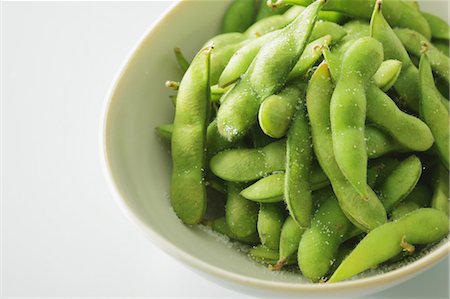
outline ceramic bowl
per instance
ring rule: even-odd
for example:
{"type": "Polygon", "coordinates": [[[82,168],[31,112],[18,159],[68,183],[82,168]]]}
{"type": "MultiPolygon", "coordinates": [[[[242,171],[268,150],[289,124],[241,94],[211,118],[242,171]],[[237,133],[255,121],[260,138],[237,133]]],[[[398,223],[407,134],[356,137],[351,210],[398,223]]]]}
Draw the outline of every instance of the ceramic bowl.
{"type": "MultiPolygon", "coordinates": [[[[250,260],[245,253],[208,231],[197,227],[188,227],[181,223],[175,215],[170,205],[168,196],[171,168],[170,156],[167,148],[155,134],[155,126],[173,121],[174,109],[168,97],[172,93],[163,85],[166,80],[181,80],[181,74],[173,56],[173,48],[180,45],[188,57],[192,57],[205,41],[217,34],[222,15],[229,1],[182,1],[175,4],[152,26],[127,59],[118,76],[106,101],[102,131],[102,150],[106,175],[117,201],[128,216],[153,242],[175,258],[224,286],[261,296],[292,296],[297,297],[359,295],[371,293],[399,283],[427,269],[447,255],[450,247],[448,242],[442,242],[430,249],[426,255],[415,261],[387,273],[372,272],[366,273],[353,280],[332,284],[312,284],[297,274],[272,272],[250,260]]],[[[422,8],[441,15],[448,11],[448,2],[428,2],[422,4],[422,8]]]]}

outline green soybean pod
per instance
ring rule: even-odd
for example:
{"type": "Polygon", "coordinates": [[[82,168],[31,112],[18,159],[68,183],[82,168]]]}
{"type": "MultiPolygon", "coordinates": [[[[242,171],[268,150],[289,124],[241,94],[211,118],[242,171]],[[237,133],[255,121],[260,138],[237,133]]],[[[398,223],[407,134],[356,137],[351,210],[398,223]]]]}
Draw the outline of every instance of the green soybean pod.
{"type": "Polygon", "coordinates": [[[222,33],[235,32],[243,32],[255,22],[256,0],[234,0],[225,13],[222,23],[222,33]]]}
{"type": "Polygon", "coordinates": [[[242,138],[252,126],[256,120],[260,104],[267,97],[279,91],[286,82],[287,77],[300,57],[305,47],[315,23],[318,13],[323,5],[325,0],[318,0],[309,6],[290,24],[283,29],[279,36],[275,37],[271,42],[263,46],[240,81],[236,84],[230,92],[226,94],[226,98],[220,107],[217,116],[219,132],[230,141],[242,138]]]}
{"type": "Polygon", "coordinates": [[[299,60],[289,75],[288,80],[296,79],[306,74],[308,70],[310,70],[319,59],[322,55],[322,50],[330,45],[332,40],[332,35],[326,35],[315,40],[307,45],[299,60]]]}
{"type": "Polygon", "coordinates": [[[450,27],[448,23],[444,20],[437,16],[426,12],[420,12],[427,21],[430,27],[432,36],[433,38],[450,40],[450,27]]]}
{"type": "Polygon", "coordinates": [[[288,216],[285,221],[282,227],[280,238],[279,253],[279,258],[276,264],[271,270],[279,270],[287,263],[288,259],[295,256],[294,254],[297,252],[301,238],[306,229],[299,226],[295,220],[290,216],[288,216]]]}
{"type": "Polygon", "coordinates": [[[397,152],[404,152],[408,151],[395,140],[393,138],[386,134],[376,127],[372,125],[367,125],[365,131],[366,145],[367,149],[367,153],[369,158],[377,158],[382,156],[386,154],[397,152]]]}
{"type": "Polygon", "coordinates": [[[231,58],[236,51],[247,43],[248,43],[248,40],[241,41],[243,42],[234,43],[221,47],[215,46],[215,54],[211,54],[211,84],[217,84],[220,76],[223,71],[231,58]]]}
{"type": "Polygon", "coordinates": [[[440,164],[435,168],[434,181],[434,190],[431,203],[431,207],[439,210],[449,215],[449,173],[447,169],[440,164]]]}
{"type": "Polygon", "coordinates": [[[218,82],[220,86],[224,87],[229,85],[237,81],[248,69],[252,62],[254,58],[259,52],[264,45],[272,40],[281,33],[281,30],[277,30],[266,34],[261,37],[254,39],[243,46],[235,52],[228,62],[226,66],[221,74],[218,82]]]}
{"type": "MultiPolygon", "coordinates": [[[[279,259],[279,254],[278,250],[274,250],[267,247],[263,245],[259,245],[250,249],[248,254],[250,258],[251,258],[257,262],[263,264],[271,266],[276,265],[279,259]]],[[[296,264],[296,257],[294,256],[290,256],[286,261],[285,265],[292,265],[296,264]]]]}
{"type": "Polygon", "coordinates": [[[370,27],[367,22],[359,20],[355,20],[347,23],[342,27],[346,33],[339,44],[334,47],[332,51],[328,49],[323,50],[324,57],[328,64],[333,78],[334,80],[338,80],[340,76],[342,64],[342,59],[345,53],[352,44],[356,40],[360,38],[370,36],[370,27]]]}
{"type": "Polygon", "coordinates": [[[372,84],[370,84],[367,89],[366,95],[367,97],[367,119],[385,131],[404,147],[413,151],[427,151],[433,144],[434,140],[433,135],[429,127],[422,121],[418,118],[406,113],[399,109],[393,100],[379,88],[372,84]]]}
{"type": "Polygon", "coordinates": [[[376,39],[369,37],[364,37],[355,41],[346,52],[343,58],[342,67],[342,73],[336,84],[331,100],[330,107],[330,116],[333,146],[336,161],[344,175],[361,196],[368,198],[367,183],[367,155],[364,132],[366,116],[366,86],[381,64],[383,60],[383,49],[380,43],[376,39]]]}
{"type": "Polygon", "coordinates": [[[179,89],[173,129],[171,146],[173,167],[172,168],[171,191],[171,203],[174,210],[178,217],[186,224],[195,224],[201,221],[206,208],[206,191],[204,183],[205,156],[207,121],[210,103],[210,81],[209,72],[211,47],[201,50],[194,59],[190,67],[184,76],[179,89]],[[186,148],[191,149],[186,152],[186,148]]]}
{"type": "Polygon", "coordinates": [[[233,240],[234,240],[250,245],[255,245],[259,243],[260,243],[259,237],[256,233],[250,236],[242,238],[238,237],[232,233],[226,222],[226,221],[225,217],[221,217],[214,220],[210,220],[206,221],[206,224],[212,228],[215,232],[222,234],[233,240]]]}
{"type": "Polygon", "coordinates": [[[229,45],[239,43],[246,40],[247,38],[243,33],[235,32],[231,32],[229,33],[223,33],[215,36],[208,40],[204,45],[205,46],[213,44],[216,48],[221,48],[229,45]]]}
{"type": "Polygon", "coordinates": [[[297,104],[297,110],[287,135],[286,148],[286,162],[285,185],[284,193],[285,201],[291,216],[301,228],[309,227],[312,211],[312,203],[310,177],[310,172],[313,156],[310,139],[311,140],[304,96],[301,96],[297,104]]]}
{"type": "Polygon", "coordinates": [[[242,191],[241,194],[243,197],[256,202],[265,203],[269,203],[280,202],[284,200],[283,196],[284,194],[284,189],[285,173],[277,173],[268,176],[259,180],[242,191]]]}
{"type": "Polygon", "coordinates": [[[285,169],[286,157],[285,159],[286,144],[286,140],[281,140],[272,143],[263,148],[251,149],[234,149],[221,152],[214,156],[210,162],[210,169],[218,177],[228,181],[241,182],[246,182],[258,179],[276,171],[281,171],[285,169]]]}
{"type": "MultiPolygon", "coordinates": [[[[259,179],[273,173],[285,171],[286,151],[286,140],[279,140],[270,143],[266,146],[254,149],[242,148],[235,148],[223,151],[215,155],[210,162],[210,168],[215,175],[225,180],[237,182],[247,182],[259,179]]],[[[379,129],[370,125],[365,128],[365,133],[368,156],[370,158],[376,158],[389,153],[398,152],[404,152],[409,151],[400,145],[394,140],[379,129]]],[[[311,180],[312,188],[316,190],[329,184],[319,167],[313,166],[313,170],[311,180]]]]}
{"type": "Polygon", "coordinates": [[[351,277],[359,273],[371,268],[396,256],[405,248],[411,248],[411,244],[427,244],[436,242],[447,236],[449,229],[449,220],[447,215],[440,210],[424,208],[416,210],[393,222],[387,223],[369,232],[350,254],[344,260],[327,282],[337,282],[351,277]]]}
{"type": "MultiPolygon", "coordinates": [[[[281,34],[281,29],[266,34],[258,38],[252,40],[237,50],[231,58],[222,73],[219,79],[219,86],[227,86],[235,82],[246,72],[256,56],[264,45],[271,41],[281,34]]],[[[310,43],[318,39],[327,35],[331,35],[332,39],[331,43],[335,43],[342,39],[346,34],[345,30],[340,26],[334,23],[325,21],[317,21],[311,33],[309,40],[310,43]]],[[[307,59],[305,57],[300,57],[299,61],[307,59]]]]}
{"type": "Polygon", "coordinates": [[[284,208],[283,204],[279,203],[267,203],[263,204],[260,204],[260,208],[258,216],[257,226],[257,230],[262,244],[267,247],[274,250],[278,250],[279,246],[281,231],[285,218],[284,208]]]}
{"type": "Polygon", "coordinates": [[[259,209],[259,205],[256,203],[248,200],[241,196],[240,193],[244,186],[236,183],[228,182],[227,185],[227,201],[225,210],[225,214],[227,225],[235,236],[240,238],[249,236],[257,232],[257,222],[259,209]]]}
{"type": "Polygon", "coordinates": [[[367,186],[369,196],[365,199],[359,195],[350,183],[345,178],[335,160],[333,150],[333,145],[330,127],[330,103],[333,92],[333,86],[330,73],[326,63],[322,63],[317,69],[310,80],[307,91],[307,108],[310,122],[314,152],[321,167],[330,180],[334,191],[338,199],[340,207],[351,222],[363,230],[367,231],[379,226],[387,221],[386,211],[380,201],[370,187],[367,186]]]}
{"type": "Polygon", "coordinates": [[[407,196],[415,187],[422,173],[422,165],[419,158],[413,155],[406,159],[400,162],[400,163],[384,181],[378,189],[379,191],[379,197],[387,211],[391,211],[393,207],[407,196]]]}
{"type": "Polygon", "coordinates": [[[262,130],[265,134],[273,138],[280,138],[286,135],[292,120],[293,119],[297,104],[301,95],[301,89],[294,85],[290,85],[285,88],[278,94],[267,97],[262,103],[259,109],[258,116],[259,123],[262,130]]]}
{"type": "Polygon", "coordinates": [[[420,61],[419,71],[420,77],[420,114],[421,118],[430,128],[435,140],[437,151],[442,162],[449,170],[449,144],[450,140],[449,123],[449,110],[443,103],[443,97],[436,88],[430,64],[426,55],[423,55],[420,61]]]}
{"type": "Polygon", "coordinates": [[[384,54],[385,59],[395,59],[402,62],[402,70],[394,86],[394,88],[400,96],[399,103],[400,107],[406,105],[416,113],[419,109],[419,80],[418,71],[412,62],[406,50],[401,42],[384,17],[381,8],[381,2],[377,0],[370,23],[371,32],[371,36],[375,38],[383,44],[384,54]]]}
{"type": "MultiPolygon", "coordinates": [[[[283,201],[284,197],[284,191],[285,173],[275,173],[259,180],[242,191],[241,195],[250,200],[258,202],[265,203],[278,202],[283,201]]],[[[327,177],[316,163],[313,163],[311,167],[312,170],[310,176],[311,190],[314,191],[318,190],[329,185],[330,183],[327,177]]]]}
{"type": "Polygon", "coordinates": [[[373,79],[375,85],[385,92],[392,88],[398,78],[400,74],[402,65],[401,61],[391,59],[383,62],[380,67],[374,75],[372,79],[373,79]]]}
{"type": "Polygon", "coordinates": [[[331,35],[331,44],[335,44],[342,40],[347,34],[343,27],[333,22],[326,21],[322,20],[318,20],[315,25],[312,31],[311,35],[309,39],[310,42],[318,39],[327,35],[331,35]]]}
{"type": "Polygon", "coordinates": [[[284,27],[294,20],[305,8],[300,6],[295,6],[290,8],[282,15],[274,15],[260,20],[255,23],[246,30],[244,34],[249,38],[257,38],[266,34],[273,31],[280,29],[284,27]]]}
{"type": "Polygon", "coordinates": [[[298,264],[304,276],[315,282],[324,279],[337,255],[339,247],[341,244],[347,231],[352,226],[350,222],[342,211],[335,197],[331,197],[322,203],[317,211],[314,215],[311,222],[311,227],[305,231],[300,241],[298,249],[298,264]]]}
{"type": "Polygon", "coordinates": [[[450,58],[444,54],[431,43],[423,36],[419,33],[409,29],[399,28],[394,29],[394,30],[399,39],[400,39],[407,50],[409,52],[417,57],[421,56],[423,51],[425,52],[430,62],[432,69],[440,76],[448,82],[450,81],[450,58]]]}
{"type": "MultiPolygon", "coordinates": [[[[231,143],[224,139],[222,137],[219,133],[217,128],[217,124],[214,119],[208,126],[207,130],[206,141],[206,145],[207,157],[211,158],[210,157],[220,151],[233,147],[236,144],[231,143]]],[[[172,140],[173,124],[168,124],[162,125],[156,128],[158,135],[165,140],[169,142],[172,140]]]]}
{"type": "Polygon", "coordinates": [[[407,215],[416,210],[420,209],[420,207],[416,202],[410,201],[408,202],[402,202],[393,209],[391,213],[391,220],[397,220],[407,215]]]}
{"type": "Polygon", "coordinates": [[[206,144],[207,160],[210,160],[212,157],[214,155],[221,151],[228,149],[234,146],[236,144],[230,142],[222,137],[219,133],[217,126],[217,122],[218,121],[214,120],[208,125],[206,139],[206,144]]]}
{"type": "MultiPolygon", "coordinates": [[[[429,39],[431,38],[431,30],[427,21],[417,9],[417,8],[407,4],[403,1],[393,0],[376,1],[370,0],[329,0],[324,7],[325,10],[337,11],[356,18],[370,19],[374,6],[379,5],[381,10],[381,3],[383,3],[383,13],[386,14],[386,18],[391,26],[406,28],[412,29],[421,33],[429,39]]],[[[279,0],[278,2],[289,4],[307,5],[313,1],[311,0],[279,0]]]]}

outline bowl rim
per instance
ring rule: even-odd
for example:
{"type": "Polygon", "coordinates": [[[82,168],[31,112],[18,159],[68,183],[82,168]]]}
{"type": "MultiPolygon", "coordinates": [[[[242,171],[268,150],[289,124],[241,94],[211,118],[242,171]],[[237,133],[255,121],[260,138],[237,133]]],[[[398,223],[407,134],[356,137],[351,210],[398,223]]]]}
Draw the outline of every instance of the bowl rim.
{"type": "Polygon", "coordinates": [[[450,242],[448,241],[432,252],[405,266],[388,272],[373,276],[329,284],[305,283],[294,283],[270,281],[249,277],[231,272],[209,264],[187,253],[180,249],[143,222],[133,211],[124,198],[124,194],[120,189],[112,172],[110,154],[108,146],[109,115],[117,88],[130,67],[130,63],[134,58],[138,50],[146,40],[152,38],[152,33],[160,30],[164,23],[167,22],[186,6],[189,1],[178,1],[169,6],[151,25],[132,48],[116,74],[110,86],[104,101],[100,119],[99,134],[99,147],[102,171],[111,192],[116,203],[128,219],[150,238],[154,244],[162,250],[183,263],[197,270],[236,284],[254,288],[287,293],[295,293],[302,292],[322,295],[333,292],[356,292],[363,289],[380,287],[387,284],[392,285],[399,283],[414,276],[434,265],[450,253],[450,242]]]}

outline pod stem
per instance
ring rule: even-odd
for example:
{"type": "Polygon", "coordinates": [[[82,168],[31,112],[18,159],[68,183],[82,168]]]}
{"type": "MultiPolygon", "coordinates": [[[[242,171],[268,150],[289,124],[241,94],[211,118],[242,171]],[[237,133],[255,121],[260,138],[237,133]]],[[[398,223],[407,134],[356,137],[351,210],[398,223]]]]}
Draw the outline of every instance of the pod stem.
{"type": "Polygon", "coordinates": [[[420,52],[421,54],[425,54],[427,53],[429,49],[429,45],[426,41],[422,41],[421,44],[421,48],[420,52]]]}
{"type": "Polygon", "coordinates": [[[273,9],[275,9],[282,6],[284,3],[284,1],[282,0],[278,0],[275,2],[272,1],[274,0],[267,0],[267,3],[266,1],[267,6],[273,9]]]}
{"type": "Polygon", "coordinates": [[[405,251],[409,254],[413,254],[415,250],[415,246],[409,243],[405,240],[405,236],[403,236],[401,241],[400,245],[403,249],[403,251],[405,251]]]}
{"type": "Polygon", "coordinates": [[[172,81],[168,80],[170,81],[166,81],[165,84],[166,87],[174,90],[178,90],[180,85],[180,82],[172,81]]]}
{"type": "Polygon", "coordinates": [[[287,258],[285,256],[284,258],[280,258],[276,264],[272,266],[273,265],[269,266],[269,268],[270,270],[275,271],[280,271],[286,263],[287,262],[287,258]]]}

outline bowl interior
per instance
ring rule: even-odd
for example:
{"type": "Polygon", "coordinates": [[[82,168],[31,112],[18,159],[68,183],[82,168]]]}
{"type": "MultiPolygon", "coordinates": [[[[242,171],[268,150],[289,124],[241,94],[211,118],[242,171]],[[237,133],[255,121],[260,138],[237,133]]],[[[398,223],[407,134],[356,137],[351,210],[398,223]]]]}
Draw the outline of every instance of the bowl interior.
{"type": "MultiPolygon", "coordinates": [[[[178,258],[195,266],[203,265],[243,276],[240,278],[257,279],[269,282],[291,283],[297,285],[301,282],[308,282],[297,274],[272,272],[248,259],[245,253],[218,236],[198,227],[188,227],[181,223],[175,215],[169,203],[169,188],[171,168],[169,148],[155,134],[155,126],[173,122],[174,109],[169,98],[173,93],[163,86],[166,80],[181,80],[181,73],[174,58],[173,51],[174,46],[180,46],[189,58],[211,37],[217,33],[224,10],[229,1],[184,1],[175,6],[145,37],[134,52],[117,81],[112,93],[105,120],[104,144],[108,167],[118,193],[126,207],[159,244],[178,258]]],[[[448,3],[444,1],[428,1],[421,6],[448,19],[448,3]]]]}

